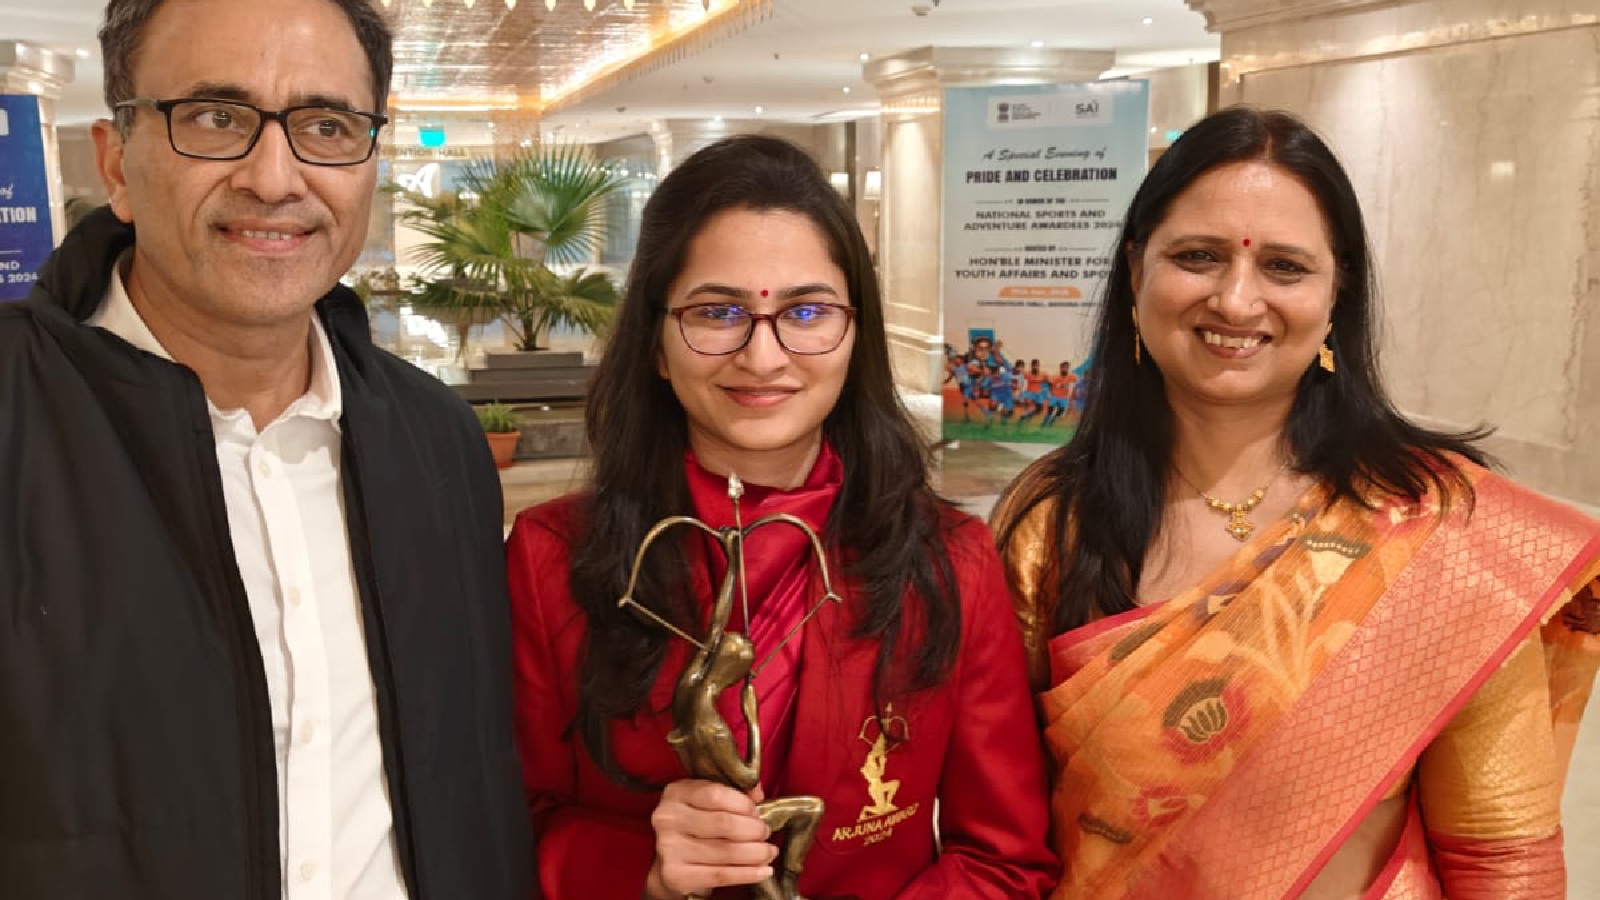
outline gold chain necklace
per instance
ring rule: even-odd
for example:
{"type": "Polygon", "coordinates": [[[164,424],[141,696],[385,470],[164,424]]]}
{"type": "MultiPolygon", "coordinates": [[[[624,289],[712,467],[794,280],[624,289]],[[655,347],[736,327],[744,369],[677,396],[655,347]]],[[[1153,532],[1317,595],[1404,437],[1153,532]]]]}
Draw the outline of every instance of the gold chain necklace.
{"type": "Polygon", "coordinates": [[[1208,508],[1228,517],[1228,523],[1224,526],[1230,535],[1240,542],[1247,541],[1256,528],[1256,524],[1248,518],[1249,514],[1263,501],[1268,492],[1288,466],[1287,462],[1278,469],[1267,483],[1255,491],[1247,498],[1238,502],[1228,502],[1213,497],[1197,487],[1181,470],[1177,470],[1180,478],[1202,498],[1208,508]]]}

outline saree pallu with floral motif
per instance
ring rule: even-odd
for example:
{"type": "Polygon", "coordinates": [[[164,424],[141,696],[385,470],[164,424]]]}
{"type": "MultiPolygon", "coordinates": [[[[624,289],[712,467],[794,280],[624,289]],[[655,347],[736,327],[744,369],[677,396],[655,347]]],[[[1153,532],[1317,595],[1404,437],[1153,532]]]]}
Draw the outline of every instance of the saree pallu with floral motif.
{"type": "Polygon", "coordinates": [[[1051,800],[1056,843],[1067,874],[1055,897],[1101,900],[1277,900],[1298,897],[1381,800],[1403,796],[1410,811],[1397,847],[1365,894],[1370,898],[1561,898],[1565,892],[1558,802],[1579,719],[1600,662],[1600,525],[1474,466],[1475,503],[1365,506],[1313,491],[1192,590],[1164,604],[1102,620],[1049,641],[1050,688],[1041,695],[1046,737],[1058,767],[1051,800]]]}

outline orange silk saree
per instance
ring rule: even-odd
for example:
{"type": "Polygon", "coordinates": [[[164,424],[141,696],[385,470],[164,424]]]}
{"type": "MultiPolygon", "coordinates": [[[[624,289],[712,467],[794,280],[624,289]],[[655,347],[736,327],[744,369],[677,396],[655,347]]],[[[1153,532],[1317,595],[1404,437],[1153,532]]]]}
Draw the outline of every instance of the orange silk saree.
{"type": "Polygon", "coordinates": [[[1441,518],[1437,503],[1364,507],[1315,488],[1198,585],[1170,602],[1111,617],[1051,638],[1052,602],[1048,595],[1052,510],[1035,508],[1019,526],[1008,563],[1035,666],[1045,736],[1053,755],[1052,838],[1066,871],[1055,897],[1101,900],[1277,900],[1299,896],[1370,811],[1384,798],[1407,796],[1408,817],[1397,845],[1366,898],[1559,898],[1565,895],[1558,801],[1580,716],[1600,662],[1600,524],[1473,466],[1476,504],[1457,503],[1441,518]]]}

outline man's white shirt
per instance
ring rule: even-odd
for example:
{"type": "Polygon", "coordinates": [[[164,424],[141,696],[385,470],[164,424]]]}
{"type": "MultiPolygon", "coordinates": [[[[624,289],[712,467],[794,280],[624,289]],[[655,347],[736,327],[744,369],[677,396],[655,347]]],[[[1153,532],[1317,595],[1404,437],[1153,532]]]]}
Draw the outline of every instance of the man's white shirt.
{"type": "MultiPolygon", "coordinates": [[[[407,897],[400,869],[382,753],[376,702],[349,542],[340,472],[342,395],[331,345],[321,322],[312,316],[310,389],[258,434],[247,410],[222,411],[208,400],[231,536],[264,664],[277,758],[280,856],[285,900],[394,900],[407,897]]],[[[172,359],[133,306],[124,286],[126,254],[116,267],[100,309],[87,321],[150,353],[172,359]]]]}

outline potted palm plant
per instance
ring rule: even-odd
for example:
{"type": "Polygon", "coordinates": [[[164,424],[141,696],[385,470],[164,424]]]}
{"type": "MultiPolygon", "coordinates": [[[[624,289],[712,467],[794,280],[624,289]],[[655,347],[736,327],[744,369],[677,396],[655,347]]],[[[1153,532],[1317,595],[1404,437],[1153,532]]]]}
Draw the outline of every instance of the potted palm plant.
{"type": "Polygon", "coordinates": [[[467,172],[461,190],[430,199],[414,192],[402,192],[413,207],[398,214],[400,220],[428,238],[414,250],[425,280],[412,305],[417,309],[452,315],[467,326],[487,318],[499,318],[519,350],[541,350],[552,328],[569,327],[597,335],[611,322],[619,295],[609,276],[579,268],[561,275],[553,267],[569,268],[590,259],[604,237],[603,200],[626,180],[609,164],[596,160],[581,145],[538,145],[504,161],[478,163],[467,172]]]}
{"type": "Polygon", "coordinates": [[[520,427],[520,418],[514,409],[508,405],[496,402],[477,407],[475,411],[480,424],[485,432],[497,467],[501,469],[510,468],[514,463],[517,446],[521,436],[520,427]]]}

